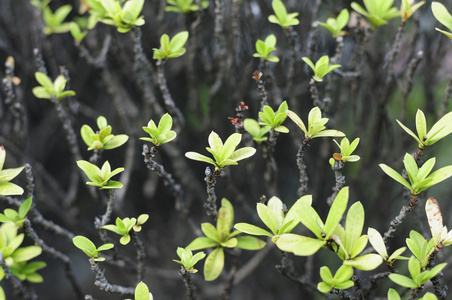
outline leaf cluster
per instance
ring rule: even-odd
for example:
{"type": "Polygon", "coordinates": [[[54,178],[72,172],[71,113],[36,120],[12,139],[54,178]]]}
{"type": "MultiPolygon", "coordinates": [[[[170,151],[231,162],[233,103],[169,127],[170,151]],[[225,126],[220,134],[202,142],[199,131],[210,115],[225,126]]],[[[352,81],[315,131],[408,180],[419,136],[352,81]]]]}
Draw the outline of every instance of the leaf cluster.
{"type": "MultiPolygon", "coordinates": [[[[27,281],[35,283],[43,282],[42,276],[35,272],[47,266],[45,262],[40,261],[28,262],[42,253],[42,248],[39,246],[29,246],[21,247],[24,239],[24,233],[17,234],[18,226],[11,222],[0,225],[0,250],[7,265],[15,277],[22,281],[27,281]]],[[[0,280],[4,278],[5,274],[0,268],[0,280]]]]}
{"type": "Polygon", "coordinates": [[[272,7],[275,13],[275,15],[270,15],[268,18],[269,22],[280,25],[283,29],[286,29],[292,26],[299,25],[299,21],[296,17],[300,14],[298,13],[288,13],[284,4],[281,0],[273,0],[272,3],[272,7]]]}
{"type": "Polygon", "coordinates": [[[400,9],[402,21],[405,22],[411,17],[413,13],[417,11],[425,2],[426,1],[422,1],[415,4],[414,2],[416,1],[412,0],[402,0],[401,3],[401,9],[400,9]]]}
{"type": "Polygon", "coordinates": [[[394,0],[364,0],[364,4],[365,8],[355,2],[351,2],[351,7],[357,12],[367,18],[370,22],[372,28],[376,28],[381,26],[387,24],[387,21],[393,18],[400,16],[400,13],[396,7],[392,7],[394,0]]]}
{"type": "Polygon", "coordinates": [[[78,248],[84,252],[87,256],[91,258],[95,261],[104,261],[105,259],[106,258],[100,256],[100,252],[103,251],[108,250],[114,247],[113,243],[108,243],[101,246],[97,248],[93,242],[84,236],[78,235],[73,238],[73,244],[78,248]]]}
{"type": "Polygon", "coordinates": [[[157,127],[152,119],[149,121],[147,127],[142,127],[144,131],[150,135],[150,138],[146,137],[139,138],[141,140],[147,141],[152,143],[156,146],[159,146],[165,143],[172,141],[177,135],[175,131],[171,130],[173,122],[171,116],[167,113],[161,117],[157,127]]]}
{"type": "Polygon", "coordinates": [[[81,128],[81,136],[83,140],[88,147],[88,151],[96,149],[103,149],[108,150],[116,148],[122,145],[127,142],[128,136],[124,134],[116,135],[111,134],[112,128],[107,122],[106,118],[102,116],[97,118],[97,125],[100,130],[95,132],[89,125],[84,124],[81,128]]]}
{"type": "Polygon", "coordinates": [[[262,126],[255,120],[250,118],[246,118],[248,119],[245,119],[243,124],[245,131],[249,133],[253,138],[253,140],[257,142],[258,143],[268,140],[268,137],[264,136],[266,134],[271,130],[270,126],[262,126]]]}
{"type": "Polygon", "coordinates": [[[396,171],[388,166],[384,164],[379,165],[384,172],[389,176],[409,189],[410,193],[413,195],[417,195],[426,189],[443,181],[451,176],[452,176],[452,165],[444,167],[434,172],[429,175],[433,168],[437,159],[435,158],[428,159],[419,169],[415,161],[411,154],[406,153],[403,162],[407,173],[409,178],[410,183],[401,175],[396,171]]]}
{"type": "Polygon", "coordinates": [[[438,28],[434,28],[438,31],[442,33],[448,37],[452,40],[452,28],[452,16],[445,6],[442,3],[438,2],[432,2],[431,8],[434,16],[437,20],[439,22],[443,25],[449,29],[449,32],[438,28]]]}
{"type": "Polygon", "coordinates": [[[348,24],[350,17],[350,15],[348,10],[347,9],[343,9],[336,18],[329,18],[325,21],[327,22],[322,22],[318,21],[317,23],[321,26],[329,30],[334,38],[337,38],[346,34],[346,32],[342,29],[348,24]]]}
{"type": "Polygon", "coordinates": [[[110,180],[113,176],[125,170],[122,168],[118,168],[112,171],[109,163],[107,160],[103,165],[101,169],[100,169],[95,165],[83,160],[79,160],[77,163],[78,167],[84,171],[87,176],[91,181],[86,183],[86,184],[99,187],[101,189],[113,189],[122,188],[123,184],[117,181],[110,180]]]}
{"type": "Polygon", "coordinates": [[[222,205],[218,212],[216,227],[209,223],[202,223],[201,226],[202,231],[206,237],[199,237],[192,241],[184,250],[198,250],[208,248],[215,248],[207,257],[204,266],[204,276],[206,281],[211,281],[216,279],[221,273],[224,267],[224,248],[239,248],[247,250],[258,250],[265,246],[265,242],[254,237],[246,236],[237,237],[241,232],[237,230],[231,231],[232,225],[234,221],[234,210],[232,205],[227,199],[223,198],[221,202],[222,205]]]}
{"type": "Polygon", "coordinates": [[[13,179],[22,171],[24,167],[15,168],[9,169],[3,169],[4,164],[6,157],[6,151],[4,146],[0,146],[0,195],[4,196],[17,195],[22,195],[24,191],[21,187],[15,184],[10,182],[13,179]]]}
{"type": "Polygon", "coordinates": [[[170,12],[180,13],[183,14],[187,14],[198,11],[202,8],[202,9],[206,9],[209,5],[209,1],[205,0],[200,1],[200,5],[197,4],[199,3],[194,3],[194,0],[167,0],[167,6],[165,7],[165,11],[170,12]]]}
{"type": "Polygon", "coordinates": [[[342,132],[337,130],[325,130],[326,127],[324,125],[328,122],[328,118],[322,118],[320,108],[315,106],[308,114],[308,126],[307,128],[301,119],[294,111],[288,110],[286,112],[290,119],[303,131],[305,135],[305,139],[310,140],[314,138],[321,137],[342,137],[346,135],[342,132]]]}
{"type": "Polygon", "coordinates": [[[275,34],[271,34],[266,37],[265,41],[263,41],[259,39],[256,41],[255,46],[257,53],[253,53],[253,57],[258,57],[265,61],[275,62],[275,63],[279,62],[279,58],[276,56],[272,56],[270,55],[272,51],[276,50],[275,46],[277,41],[275,34]]]}
{"type": "Polygon", "coordinates": [[[138,217],[138,219],[134,218],[128,218],[128,217],[121,219],[118,217],[115,222],[115,225],[111,224],[104,225],[102,228],[113,232],[121,236],[120,241],[121,245],[126,245],[131,241],[130,231],[133,229],[135,233],[141,231],[141,225],[145,223],[148,220],[149,216],[148,214],[143,214],[138,217]]]}
{"type": "Polygon", "coordinates": [[[71,90],[64,91],[67,81],[63,75],[59,75],[53,83],[48,76],[41,72],[36,72],[35,77],[38,82],[41,86],[34,87],[32,90],[33,93],[36,98],[45,99],[50,99],[54,97],[58,100],[62,99],[63,97],[74,96],[75,92],[71,90]]]}
{"type": "Polygon", "coordinates": [[[11,222],[15,224],[20,228],[22,227],[30,208],[32,204],[32,197],[29,197],[21,204],[18,211],[8,208],[5,209],[3,214],[0,213],[0,222],[4,223],[11,222]]]}
{"type": "Polygon", "coordinates": [[[270,126],[274,130],[281,133],[288,133],[289,129],[281,124],[286,120],[287,116],[286,112],[288,109],[287,101],[283,101],[278,108],[276,112],[269,106],[265,105],[262,112],[259,112],[259,117],[261,121],[259,124],[265,126],[270,126]]]}
{"type": "MultiPolygon", "coordinates": [[[[150,293],[149,289],[145,283],[141,282],[136,286],[134,293],[134,300],[153,300],[153,296],[152,293],[150,293]]],[[[130,299],[125,299],[128,300],[132,300],[130,299]]]]}
{"type": "Polygon", "coordinates": [[[63,22],[72,10],[72,6],[68,4],[60,7],[53,13],[49,6],[46,6],[42,8],[43,15],[43,19],[45,24],[45,26],[43,30],[44,34],[48,35],[58,33],[65,33],[69,31],[71,26],[69,22],[63,22]]]}
{"type": "Polygon", "coordinates": [[[214,158],[214,161],[213,159],[203,155],[195,152],[189,152],[185,153],[186,157],[193,160],[205,162],[214,165],[216,171],[222,170],[225,166],[230,165],[237,165],[239,161],[250,157],[256,153],[256,149],[252,147],[244,147],[236,150],[236,148],[241,141],[242,135],[237,133],[234,133],[228,137],[224,144],[218,134],[212,131],[208,138],[208,142],[210,147],[206,147],[206,150],[211,153],[214,158]]]}
{"type": "Polygon", "coordinates": [[[406,257],[401,256],[406,249],[406,247],[402,247],[395,250],[389,257],[386,246],[383,239],[381,235],[376,229],[372,228],[369,227],[367,233],[369,241],[372,246],[375,250],[383,259],[388,264],[386,265],[391,266],[394,264],[395,260],[400,260],[409,259],[406,257]]]}
{"type": "Polygon", "coordinates": [[[205,258],[206,254],[203,252],[199,252],[194,255],[193,254],[191,250],[187,250],[183,248],[179,247],[178,246],[177,253],[178,257],[179,256],[180,260],[172,260],[175,262],[182,265],[187,272],[190,273],[196,273],[199,271],[196,269],[194,269],[194,265],[201,260],[205,258]]]}
{"type": "Polygon", "coordinates": [[[338,64],[329,65],[329,58],[326,54],[325,56],[323,56],[314,64],[310,59],[306,57],[302,57],[302,60],[305,61],[314,72],[314,74],[313,79],[318,82],[322,82],[323,81],[323,77],[335,69],[336,69],[342,66],[338,64]]]}
{"type": "Polygon", "coordinates": [[[447,264],[445,263],[439,264],[429,270],[422,271],[420,262],[415,256],[411,256],[408,262],[408,268],[411,278],[403,275],[394,273],[389,275],[389,279],[395,283],[401,286],[409,288],[419,288],[429,280],[436,276],[447,264]]]}
{"type": "Polygon", "coordinates": [[[143,16],[140,16],[144,4],[144,0],[128,0],[124,1],[114,0],[85,0],[90,8],[89,12],[95,19],[105,24],[117,27],[118,32],[125,33],[131,30],[135,26],[142,26],[145,22],[143,16]]]}
{"type": "Polygon", "coordinates": [[[252,235],[261,236],[266,236],[271,237],[273,243],[276,243],[281,235],[289,233],[293,230],[300,221],[296,216],[295,212],[298,207],[300,202],[305,202],[311,205],[312,201],[312,195],[306,195],[297,200],[297,201],[285,215],[284,210],[284,204],[280,199],[274,196],[268,201],[267,205],[260,203],[257,204],[257,213],[262,222],[266,225],[270,232],[257,226],[246,223],[237,223],[234,227],[241,232],[252,235]]]}
{"type": "Polygon", "coordinates": [[[160,48],[153,48],[154,54],[152,59],[161,60],[166,60],[168,59],[182,56],[186,51],[184,47],[188,39],[189,35],[188,31],[183,31],[178,33],[177,33],[171,40],[167,34],[163,34],[160,39],[160,48]]]}
{"type": "Polygon", "coordinates": [[[329,293],[333,288],[338,289],[347,289],[354,286],[354,281],[350,280],[353,275],[353,268],[349,266],[342,265],[337,271],[333,278],[333,276],[330,270],[327,266],[320,267],[320,276],[323,281],[319,283],[317,287],[320,292],[325,293],[329,293]]]}
{"type": "Polygon", "coordinates": [[[349,140],[345,136],[341,141],[340,145],[335,139],[334,141],[339,148],[340,150],[340,155],[330,159],[330,163],[333,167],[336,159],[343,161],[341,162],[355,162],[361,159],[358,155],[352,155],[359,143],[360,140],[361,139],[357,138],[350,144],[349,140]]]}
{"type": "Polygon", "coordinates": [[[423,112],[418,109],[415,120],[416,126],[417,135],[407,127],[397,120],[398,124],[411,136],[418,142],[418,149],[424,149],[432,145],[448,135],[452,132],[452,112],[450,112],[445,115],[433,125],[431,129],[427,133],[427,124],[425,116],[423,112]]]}
{"type": "Polygon", "coordinates": [[[444,247],[452,244],[452,230],[448,232],[447,227],[443,225],[443,220],[441,211],[438,202],[431,196],[426,202],[425,208],[433,240],[437,248],[440,249],[444,247]]]}

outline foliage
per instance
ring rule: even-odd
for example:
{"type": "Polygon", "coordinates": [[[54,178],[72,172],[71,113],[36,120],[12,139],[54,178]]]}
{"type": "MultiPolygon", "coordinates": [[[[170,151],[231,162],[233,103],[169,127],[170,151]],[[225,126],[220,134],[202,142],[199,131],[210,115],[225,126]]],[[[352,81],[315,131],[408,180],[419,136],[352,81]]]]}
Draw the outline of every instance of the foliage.
{"type": "Polygon", "coordinates": [[[305,61],[314,72],[314,74],[313,79],[318,82],[322,82],[324,77],[329,73],[335,69],[336,69],[342,66],[338,64],[329,65],[329,57],[325,55],[326,56],[323,56],[314,64],[310,59],[306,57],[302,57],[302,60],[305,61]]]}
{"type": "Polygon", "coordinates": [[[384,164],[379,165],[384,172],[389,176],[406,187],[412,195],[417,195],[426,189],[443,181],[452,176],[452,165],[444,167],[434,172],[429,175],[435,165],[436,159],[432,158],[427,160],[419,169],[414,158],[410,154],[406,153],[403,161],[410,183],[401,175],[396,171],[388,166],[384,164]]]}
{"type": "Polygon", "coordinates": [[[394,7],[392,7],[394,0],[364,0],[364,4],[365,8],[355,2],[351,2],[351,6],[355,11],[364,16],[370,21],[372,28],[376,28],[386,24],[388,20],[395,18],[400,16],[400,12],[394,7]]]}
{"type": "Polygon", "coordinates": [[[4,164],[6,157],[6,151],[4,147],[0,145],[0,195],[6,196],[13,195],[22,195],[24,191],[21,187],[15,184],[10,182],[13,179],[25,168],[21,167],[10,169],[4,169],[4,164]]]}
{"type": "Polygon", "coordinates": [[[104,244],[101,246],[97,248],[93,242],[87,238],[83,236],[78,235],[73,238],[73,244],[78,248],[84,252],[87,256],[91,258],[95,261],[105,261],[104,257],[99,256],[101,251],[112,249],[114,245],[110,243],[104,244]]]}
{"type": "Polygon", "coordinates": [[[271,130],[270,126],[261,126],[257,121],[253,119],[248,118],[244,120],[243,124],[245,131],[247,131],[253,138],[257,143],[260,143],[264,141],[268,140],[268,137],[264,136],[266,134],[271,130]]]}
{"type": "Polygon", "coordinates": [[[269,22],[280,25],[283,29],[288,29],[289,27],[294,26],[299,24],[299,20],[296,17],[300,14],[298,13],[288,13],[284,4],[281,0],[273,0],[272,3],[272,7],[274,11],[275,15],[270,15],[268,18],[269,22]]]}
{"type": "Polygon", "coordinates": [[[397,260],[404,260],[409,258],[401,256],[406,249],[406,247],[401,247],[396,250],[389,256],[383,239],[381,235],[376,229],[369,227],[368,230],[367,235],[370,243],[377,253],[381,256],[388,266],[393,266],[394,262],[397,260]]]}
{"type": "Polygon", "coordinates": [[[161,44],[160,48],[153,48],[154,54],[152,59],[161,60],[165,60],[182,56],[186,51],[184,46],[188,39],[189,35],[188,31],[183,31],[176,34],[171,40],[167,34],[163,34],[160,39],[160,44],[161,44]]]}
{"type": "Polygon", "coordinates": [[[448,232],[446,226],[443,226],[443,220],[440,208],[438,202],[431,196],[426,202],[425,208],[432,236],[434,243],[438,249],[448,246],[452,244],[452,230],[448,232]]]}
{"type": "Polygon", "coordinates": [[[258,39],[255,45],[255,46],[257,53],[253,53],[253,57],[259,57],[263,60],[266,61],[275,62],[275,63],[279,62],[279,58],[276,56],[272,56],[270,55],[272,51],[276,50],[275,46],[277,41],[275,36],[276,35],[272,34],[266,37],[265,41],[258,39]]]}
{"type": "Polygon", "coordinates": [[[88,151],[96,149],[103,149],[108,150],[116,148],[122,145],[127,142],[128,136],[124,134],[116,135],[111,134],[112,128],[107,122],[106,118],[102,116],[97,118],[97,125],[100,130],[96,132],[88,125],[84,124],[81,128],[80,132],[83,140],[88,147],[88,151]]]}
{"type": "Polygon", "coordinates": [[[198,2],[192,3],[195,1],[193,0],[167,0],[167,6],[165,7],[165,11],[179,13],[186,14],[198,11],[202,8],[202,9],[206,9],[209,5],[209,1],[205,0],[200,1],[199,5],[198,2]]]}
{"type": "Polygon", "coordinates": [[[15,224],[20,228],[22,227],[25,220],[28,212],[32,204],[32,197],[28,197],[20,206],[18,211],[8,208],[5,209],[3,214],[0,213],[0,222],[2,223],[11,222],[15,224]]]}
{"type": "Polygon", "coordinates": [[[297,200],[297,201],[285,215],[284,210],[284,204],[280,199],[274,196],[268,201],[267,205],[260,203],[257,204],[257,212],[260,219],[270,230],[270,232],[254,225],[246,223],[237,223],[234,227],[241,232],[252,235],[271,237],[273,243],[276,243],[281,235],[284,234],[290,233],[300,221],[295,214],[299,202],[305,202],[311,205],[312,201],[312,195],[306,195],[297,200]]]}
{"type": "Polygon", "coordinates": [[[357,155],[352,155],[359,143],[360,140],[361,139],[357,138],[350,144],[349,140],[345,136],[341,141],[340,145],[336,140],[333,140],[339,148],[340,150],[340,154],[336,153],[334,154],[332,159],[331,157],[329,161],[332,166],[334,166],[334,161],[336,160],[340,160],[343,162],[355,162],[359,160],[361,158],[357,155]]]}
{"type": "MultiPolygon", "coordinates": [[[[149,289],[146,284],[141,281],[136,287],[135,289],[134,296],[134,300],[153,300],[153,297],[152,293],[149,292],[149,289]]],[[[130,299],[125,299],[128,300],[132,300],[130,299]]]]}
{"type": "Polygon", "coordinates": [[[124,171],[124,168],[118,168],[112,171],[109,163],[107,160],[103,165],[101,169],[100,169],[95,165],[83,160],[79,160],[77,163],[78,167],[83,170],[86,175],[91,181],[90,183],[89,181],[85,184],[99,187],[101,189],[115,189],[122,188],[123,184],[117,181],[110,180],[113,176],[119,173],[124,171]]]}
{"type": "Polygon", "coordinates": [[[230,135],[224,143],[224,145],[222,141],[218,134],[212,131],[209,136],[208,141],[210,147],[206,147],[207,151],[211,153],[214,158],[214,160],[208,157],[198,153],[194,152],[189,152],[185,153],[186,157],[193,160],[205,162],[214,165],[216,170],[221,171],[225,166],[232,165],[237,165],[239,161],[250,157],[254,155],[256,151],[256,149],[252,147],[244,147],[236,150],[236,148],[241,141],[242,135],[237,133],[230,135]]]}
{"type": "Polygon", "coordinates": [[[157,127],[152,119],[150,120],[147,126],[142,129],[149,134],[151,138],[145,137],[139,139],[153,143],[155,146],[159,146],[165,143],[172,141],[177,135],[175,131],[171,130],[173,122],[171,116],[166,112],[161,118],[157,127]]]}
{"type": "Polygon", "coordinates": [[[289,129],[281,124],[286,120],[287,116],[288,105],[286,101],[283,101],[278,108],[276,112],[269,106],[265,105],[262,112],[259,112],[259,117],[261,120],[260,125],[266,126],[270,126],[274,130],[281,133],[288,133],[289,129]]]}
{"type": "Polygon", "coordinates": [[[239,248],[247,250],[258,250],[265,246],[265,242],[254,237],[248,236],[235,237],[241,232],[237,230],[231,232],[231,228],[234,221],[234,210],[232,205],[227,199],[223,198],[221,202],[222,205],[218,212],[216,227],[209,223],[202,223],[201,226],[202,231],[206,237],[199,237],[192,241],[184,250],[198,250],[208,248],[215,248],[207,257],[204,266],[204,276],[206,281],[212,281],[218,278],[224,267],[224,248],[239,248]]]}
{"type": "Polygon", "coordinates": [[[42,9],[43,13],[43,19],[46,25],[42,31],[47,35],[58,33],[64,33],[70,31],[70,23],[63,23],[63,22],[72,10],[72,6],[68,4],[60,7],[53,13],[50,7],[46,6],[42,9]]]}
{"type": "Polygon", "coordinates": [[[337,38],[346,34],[346,32],[342,30],[348,24],[350,17],[349,11],[347,9],[343,9],[336,18],[329,18],[325,21],[327,22],[322,22],[318,21],[318,24],[323,27],[329,30],[333,37],[337,38]]]}
{"type": "Polygon", "coordinates": [[[415,256],[411,256],[408,262],[408,268],[411,278],[400,274],[390,274],[389,277],[392,281],[401,286],[409,288],[418,288],[437,275],[447,264],[445,263],[440,264],[434,267],[430,270],[424,271],[422,273],[421,265],[419,261],[415,256]]]}
{"type": "MultiPolygon", "coordinates": [[[[452,31],[452,16],[445,6],[442,3],[438,2],[432,2],[431,8],[434,16],[438,21],[439,22],[446,27],[451,31],[452,31]]],[[[435,28],[435,29],[449,37],[452,42],[452,33],[450,32],[445,31],[438,28],[435,28]]]]}
{"type": "Polygon", "coordinates": [[[133,229],[135,233],[141,231],[141,225],[145,223],[150,216],[147,214],[143,214],[138,217],[138,221],[136,218],[122,218],[124,219],[117,218],[115,224],[117,225],[107,224],[101,228],[109,230],[121,236],[120,242],[122,245],[126,245],[131,241],[130,231],[133,229]]]}
{"type": "MultiPolygon", "coordinates": [[[[0,251],[6,264],[11,271],[13,275],[22,281],[28,281],[34,283],[38,283],[43,282],[43,277],[35,272],[47,266],[45,262],[39,261],[29,261],[38,256],[42,253],[42,248],[39,246],[29,246],[21,247],[24,240],[24,233],[17,234],[18,226],[12,222],[8,222],[0,225],[0,251]]],[[[0,280],[5,277],[5,272],[0,268],[0,280]]],[[[0,289],[3,293],[3,290],[0,286],[0,289]]]]}
{"type": "Polygon", "coordinates": [[[196,269],[194,269],[194,265],[201,260],[205,258],[206,254],[203,252],[199,252],[194,255],[193,254],[191,250],[187,250],[183,248],[179,247],[177,249],[177,256],[178,254],[180,260],[172,260],[175,262],[182,265],[184,268],[188,273],[196,273],[199,271],[196,269]]]}
{"type": "Polygon", "coordinates": [[[64,90],[67,82],[67,79],[63,75],[59,75],[53,83],[48,76],[41,72],[36,72],[35,77],[38,82],[41,86],[33,88],[32,92],[36,98],[45,99],[50,99],[54,97],[58,100],[62,99],[62,98],[75,95],[75,92],[71,90],[64,90]]]}
{"type": "Polygon", "coordinates": [[[342,265],[337,271],[333,278],[330,269],[326,266],[320,267],[320,276],[323,281],[319,283],[317,287],[320,292],[325,293],[329,293],[333,288],[338,289],[346,289],[354,286],[354,282],[350,280],[353,275],[353,268],[349,266],[342,265]]]}
{"type": "Polygon", "coordinates": [[[397,120],[398,124],[411,136],[418,142],[418,149],[424,149],[434,144],[451,133],[452,133],[452,112],[450,112],[445,115],[431,127],[431,128],[427,133],[427,124],[425,116],[423,112],[418,109],[416,115],[416,127],[417,135],[407,127],[397,120]]]}
{"type": "Polygon", "coordinates": [[[413,0],[402,0],[401,3],[401,9],[400,9],[402,21],[405,22],[411,17],[413,13],[417,11],[425,2],[426,1],[421,1],[415,4],[415,1],[413,0]]]}
{"type": "Polygon", "coordinates": [[[124,1],[114,0],[86,0],[90,8],[91,8],[89,12],[99,21],[108,25],[115,26],[120,33],[126,33],[136,26],[142,26],[145,22],[143,16],[140,16],[145,0],[128,0],[124,1]]]}
{"type": "Polygon", "coordinates": [[[342,137],[346,135],[340,131],[336,130],[325,130],[326,127],[324,125],[328,122],[328,118],[322,118],[321,112],[318,107],[314,107],[308,114],[308,127],[305,126],[303,122],[297,114],[290,110],[285,111],[291,120],[303,131],[305,135],[305,139],[310,140],[314,138],[321,137],[342,137]]]}

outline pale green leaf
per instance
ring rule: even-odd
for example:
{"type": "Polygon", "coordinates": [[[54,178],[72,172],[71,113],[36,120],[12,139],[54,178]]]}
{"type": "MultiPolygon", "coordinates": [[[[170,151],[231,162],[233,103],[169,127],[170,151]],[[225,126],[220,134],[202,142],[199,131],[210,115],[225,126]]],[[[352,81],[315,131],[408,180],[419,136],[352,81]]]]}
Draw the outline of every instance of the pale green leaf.
{"type": "Polygon", "coordinates": [[[207,257],[205,261],[204,270],[204,276],[206,281],[212,281],[219,277],[224,267],[224,252],[223,248],[219,247],[212,251],[207,257]]]}

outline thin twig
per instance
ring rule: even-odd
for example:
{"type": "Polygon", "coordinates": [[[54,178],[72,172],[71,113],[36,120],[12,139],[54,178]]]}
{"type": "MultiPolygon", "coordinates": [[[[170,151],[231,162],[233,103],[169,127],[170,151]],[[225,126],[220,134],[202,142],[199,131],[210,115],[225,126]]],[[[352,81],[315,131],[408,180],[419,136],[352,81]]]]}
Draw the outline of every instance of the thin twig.
{"type": "Polygon", "coordinates": [[[91,266],[91,270],[94,272],[96,279],[94,284],[100,288],[100,290],[104,291],[108,293],[112,293],[119,294],[123,296],[131,296],[134,294],[135,288],[116,285],[110,284],[106,278],[104,273],[99,267],[97,263],[91,257],[89,260],[91,266]]]}

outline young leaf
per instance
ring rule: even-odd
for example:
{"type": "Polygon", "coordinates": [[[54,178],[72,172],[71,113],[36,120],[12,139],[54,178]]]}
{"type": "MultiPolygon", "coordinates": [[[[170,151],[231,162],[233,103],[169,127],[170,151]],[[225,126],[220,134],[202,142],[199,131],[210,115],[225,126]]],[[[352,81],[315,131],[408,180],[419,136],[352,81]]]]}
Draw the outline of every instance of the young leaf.
{"type": "Polygon", "coordinates": [[[218,247],[211,252],[206,259],[204,267],[204,276],[206,281],[212,281],[218,278],[222,271],[224,266],[224,251],[222,247],[218,247]]]}

